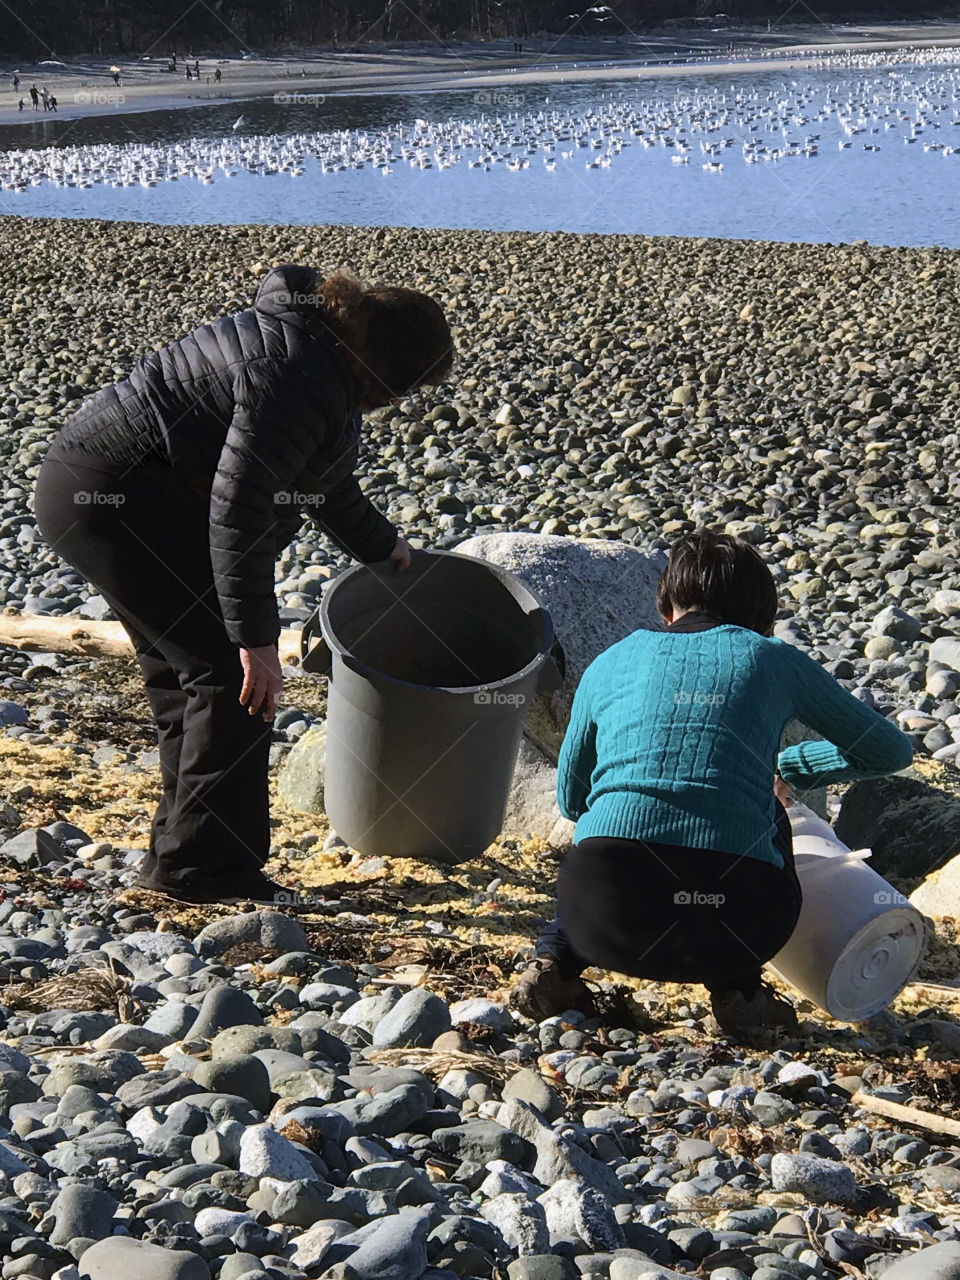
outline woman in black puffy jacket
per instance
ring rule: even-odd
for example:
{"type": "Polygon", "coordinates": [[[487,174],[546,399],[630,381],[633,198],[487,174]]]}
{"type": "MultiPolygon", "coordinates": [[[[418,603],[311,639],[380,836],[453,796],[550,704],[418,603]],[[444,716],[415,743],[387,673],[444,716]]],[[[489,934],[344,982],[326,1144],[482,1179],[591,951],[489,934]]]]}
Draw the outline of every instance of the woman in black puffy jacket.
{"type": "Polygon", "coordinates": [[[163,791],[138,885],[188,901],[272,900],[276,888],[261,870],[270,844],[267,779],[271,725],[282,683],[277,646],[280,625],[274,587],[275,560],[307,514],[343,549],[363,563],[389,561],[401,570],[410,563],[409,545],[363,495],[354,472],[358,459],[359,415],[445,376],[452,364],[451,334],[439,305],[421,293],[396,287],[364,287],[346,272],[325,279],[310,267],[284,266],[269,272],[250,308],[207,325],[137,361],[128,378],[87,398],[55,438],[37,479],[37,524],[52,547],[102,593],[132,638],[158,728],[163,791]]]}

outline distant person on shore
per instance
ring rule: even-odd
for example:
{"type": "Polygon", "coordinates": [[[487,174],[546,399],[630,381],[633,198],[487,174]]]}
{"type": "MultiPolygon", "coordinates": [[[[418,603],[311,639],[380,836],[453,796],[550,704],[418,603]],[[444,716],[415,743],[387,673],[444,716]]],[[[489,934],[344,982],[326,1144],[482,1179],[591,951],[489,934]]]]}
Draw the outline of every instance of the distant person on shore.
{"type": "Polygon", "coordinates": [[[188,63],[185,67],[185,77],[189,82],[192,78],[192,71],[188,63]]]}
{"type": "Polygon", "coordinates": [[[20,87],[20,78],[18,74],[14,73],[12,80],[14,92],[18,92],[20,87]]]}
{"type": "Polygon", "coordinates": [[[49,97],[49,109],[53,112],[57,112],[58,106],[57,98],[52,93],[49,97]]]}
{"type": "Polygon", "coordinates": [[[112,72],[112,77],[114,82],[117,87],[121,87],[121,75],[119,71],[112,72]]]}
{"type": "Polygon", "coordinates": [[[199,59],[195,59],[194,66],[194,75],[196,79],[200,80],[200,66],[199,59]]]}
{"type": "Polygon", "coordinates": [[[39,110],[39,93],[35,85],[32,85],[29,91],[32,104],[34,110],[39,110]]]}
{"type": "Polygon", "coordinates": [[[18,111],[21,112],[24,110],[24,99],[20,96],[18,103],[18,111]]]}
{"type": "Polygon", "coordinates": [[[819,664],[785,641],[770,638],[778,605],[774,577],[752,546],[732,536],[699,531],[674,544],[656,598],[666,630],[637,630],[599,655],[580,680],[557,767],[557,800],[563,816],[576,822],[575,842],[558,876],[556,920],[540,935],[535,958],[513,991],[514,1003],[538,1021],[575,1007],[589,1013],[592,997],[579,975],[589,965],[647,980],[702,983],[709,989],[714,1017],[722,1033],[739,1036],[798,1028],[794,1008],[762,981],[762,966],[785,945],[798,923],[802,894],[794,866],[789,818],[792,786],[805,789],[900,771],[913,759],[909,739],[894,725],[851,695],[819,664]],[[794,716],[824,737],[779,750],[784,725],[794,716]]]}
{"type": "Polygon", "coordinates": [[[311,267],[287,265],[268,272],[251,307],[208,324],[137,361],[128,378],[89,397],[63,426],[42,464],[36,490],[36,520],[49,545],[102,592],[133,641],[158,729],[162,794],[137,886],[191,902],[274,901],[279,890],[260,869],[270,854],[268,766],[272,727],[283,681],[277,645],[281,627],[274,585],[276,560],[307,516],[343,550],[360,561],[408,568],[411,546],[362,493],[357,477],[362,415],[448,375],[454,352],[448,322],[437,302],[415,290],[383,285],[365,287],[346,271],[325,278],[311,267]]]}
{"type": "Polygon", "coordinates": [[[220,83],[222,78],[222,74],[221,70],[218,66],[215,70],[214,77],[216,83],[220,83]]]}
{"type": "Polygon", "coordinates": [[[45,85],[41,87],[40,94],[44,112],[45,111],[49,110],[49,93],[47,88],[45,85]]]}

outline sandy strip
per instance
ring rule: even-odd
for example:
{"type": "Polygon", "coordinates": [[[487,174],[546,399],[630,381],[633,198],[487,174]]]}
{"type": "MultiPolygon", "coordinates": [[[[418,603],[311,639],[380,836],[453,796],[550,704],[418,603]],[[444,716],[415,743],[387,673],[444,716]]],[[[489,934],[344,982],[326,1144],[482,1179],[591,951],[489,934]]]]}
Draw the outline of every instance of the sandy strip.
{"type": "Polygon", "coordinates": [[[0,91],[0,125],[44,126],[55,118],[68,120],[239,102],[282,94],[322,98],[333,95],[518,88],[521,84],[620,79],[634,75],[658,79],[692,74],[751,74],[775,69],[800,70],[816,53],[883,52],[903,47],[960,46],[960,23],[846,28],[795,28],[789,35],[757,29],[713,32],[683,28],[623,42],[563,39],[532,42],[520,61],[506,42],[383,49],[300,58],[294,56],[273,60],[201,58],[201,81],[186,81],[181,58],[177,73],[168,73],[165,60],[115,62],[122,70],[120,88],[113,83],[108,60],[86,63],[80,68],[8,63],[0,75],[4,80],[17,69],[22,79],[19,94],[7,87],[0,91]],[[31,110],[29,87],[46,85],[58,98],[57,115],[31,110]],[[652,61],[677,57],[677,49],[689,49],[684,61],[652,61]],[[224,78],[219,85],[212,79],[218,65],[224,78]],[[735,46],[732,58],[718,41],[735,46]],[[18,111],[17,98],[24,97],[25,109],[18,111]]]}

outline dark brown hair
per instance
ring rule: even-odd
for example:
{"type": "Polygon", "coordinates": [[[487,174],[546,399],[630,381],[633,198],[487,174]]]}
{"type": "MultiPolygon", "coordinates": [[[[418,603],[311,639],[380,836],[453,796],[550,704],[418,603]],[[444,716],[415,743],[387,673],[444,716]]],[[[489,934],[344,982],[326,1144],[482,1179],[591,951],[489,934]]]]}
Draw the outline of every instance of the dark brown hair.
{"type": "Polygon", "coordinates": [[[432,298],[416,290],[397,286],[365,286],[351,273],[342,270],[326,278],[319,288],[326,318],[361,382],[362,396],[367,402],[383,404],[420,386],[440,382],[452,368],[454,349],[450,329],[442,309],[432,298]]]}
{"type": "Polygon", "coordinates": [[[769,569],[755,549],[744,541],[731,535],[698,530],[679,540],[671,549],[668,564],[658,584],[657,605],[663,615],[690,609],[702,610],[721,622],[747,628],[767,636],[772,630],[778,606],[776,585],[769,569]]]}

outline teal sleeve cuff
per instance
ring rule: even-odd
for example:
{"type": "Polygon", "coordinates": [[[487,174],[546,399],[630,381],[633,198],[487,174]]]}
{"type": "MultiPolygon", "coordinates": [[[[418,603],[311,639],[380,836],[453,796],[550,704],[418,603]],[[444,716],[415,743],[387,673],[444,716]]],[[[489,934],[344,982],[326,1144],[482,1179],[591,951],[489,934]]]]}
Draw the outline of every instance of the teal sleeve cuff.
{"type": "Polygon", "coordinates": [[[778,758],[778,772],[789,785],[801,790],[807,790],[828,785],[888,775],[909,767],[913,757],[912,747],[905,735],[894,729],[887,739],[885,755],[871,762],[871,767],[858,767],[835,745],[826,741],[806,741],[782,750],[778,758]]]}

